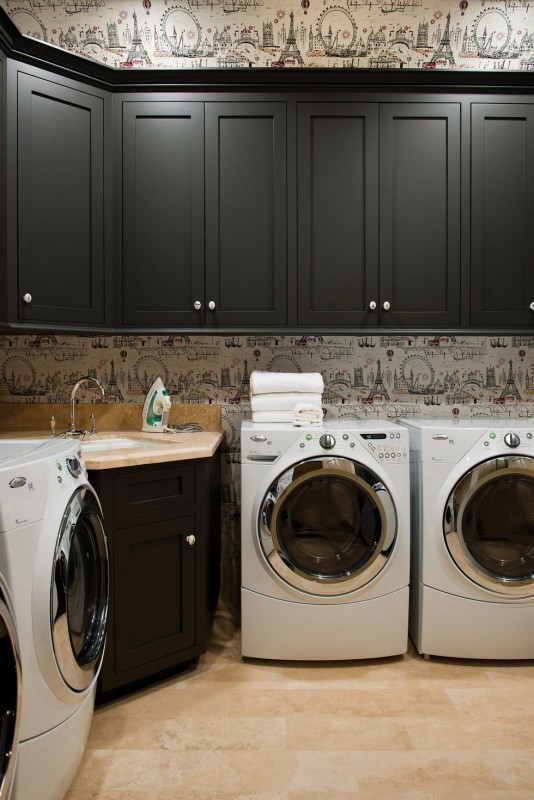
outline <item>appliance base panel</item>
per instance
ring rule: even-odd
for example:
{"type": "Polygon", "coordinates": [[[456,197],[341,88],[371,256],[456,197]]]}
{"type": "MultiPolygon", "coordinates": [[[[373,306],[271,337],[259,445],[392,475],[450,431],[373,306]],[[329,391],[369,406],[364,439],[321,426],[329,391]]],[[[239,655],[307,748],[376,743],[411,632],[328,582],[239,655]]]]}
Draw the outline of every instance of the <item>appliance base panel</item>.
{"type": "Polygon", "coordinates": [[[63,800],[74,777],[83,756],[92,720],[95,694],[94,689],[80,707],[63,723],[41,735],[20,743],[19,748],[13,790],[10,800],[63,800]]]}
{"type": "Polygon", "coordinates": [[[418,593],[418,605],[411,619],[410,635],[420,654],[459,658],[512,660],[534,658],[534,603],[518,605],[513,603],[486,602],[463,598],[420,585],[418,593]]]}
{"type": "Polygon", "coordinates": [[[268,597],[243,588],[241,592],[242,610],[242,657],[285,660],[340,660],[365,659],[400,655],[406,653],[408,641],[408,605],[409,591],[406,587],[398,591],[372,600],[334,605],[323,605],[288,602],[268,597]]]}

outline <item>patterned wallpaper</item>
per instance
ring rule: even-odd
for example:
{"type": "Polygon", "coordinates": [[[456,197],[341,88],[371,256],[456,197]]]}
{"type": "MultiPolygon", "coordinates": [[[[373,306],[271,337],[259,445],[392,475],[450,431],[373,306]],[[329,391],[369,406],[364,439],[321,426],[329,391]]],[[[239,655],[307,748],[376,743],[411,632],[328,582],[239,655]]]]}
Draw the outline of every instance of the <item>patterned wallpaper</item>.
{"type": "MultiPolygon", "coordinates": [[[[303,336],[275,335],[253,336],[69,336],[33,335],[0,337],[0,403],[67,403],[72,383],[87,373],[98,378],[106,390],[108,402],[143,402],[146,391],[156,377],[162,377],[174,403],[221,403],[225,435],[222,472],[223,559],[236,564],[239,559],[240,470],[239,465],[241,419],[250,417],[249,376],[254,369],[289,372],[320,371],[326,384],[323,399],[326,418],[368,419],[414,417],[472,417],[501,418],[534,416],[534,337],[483,336],[479,337],[397,335],[363,336],[303,336]]],[[[78,398],[88,403],[97,399],[91,388],[81,387],[78,398]]]]}
{"type": "Polygon", "coordinates": [[[0,0],[0,5],[24,35],[118,69],[144,68],[175,69],[274,67],[301,67],[394,69],[513,70],[534,70],[534,11],[527,0],[507,0],[495,3],[471,0],[299,0],[163,0],[0,0]]]}

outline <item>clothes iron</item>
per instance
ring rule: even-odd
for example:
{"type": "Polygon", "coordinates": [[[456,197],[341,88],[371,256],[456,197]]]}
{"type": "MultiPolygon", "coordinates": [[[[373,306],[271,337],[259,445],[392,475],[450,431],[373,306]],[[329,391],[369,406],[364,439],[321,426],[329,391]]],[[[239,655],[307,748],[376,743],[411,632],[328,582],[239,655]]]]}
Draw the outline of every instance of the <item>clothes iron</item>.
{"type": "Polygon", "coordinates": [[[169,416],[171,405],[171,399],[163,383],[162,379],[158,377],[151,386],[146,397],[143,409],[143,416],[142,431],[163,432],[170,431],[168,424],[169,416]]]}

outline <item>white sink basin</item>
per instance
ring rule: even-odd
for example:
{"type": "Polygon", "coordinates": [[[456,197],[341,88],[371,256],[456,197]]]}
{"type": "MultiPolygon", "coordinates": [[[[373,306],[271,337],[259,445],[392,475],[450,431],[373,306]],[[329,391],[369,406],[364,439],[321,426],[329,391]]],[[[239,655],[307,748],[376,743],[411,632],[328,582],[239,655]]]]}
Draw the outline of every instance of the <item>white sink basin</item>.
{"type": "Polygon", "coordinates": [[[132,439],[125,437],[111,437],[106,439],[86,440],[80,441],[82,452],[105,452],[110,450],[114,451],[116,450],[133,448],[158,447],[160,442],[150,440],[132,439]]]}

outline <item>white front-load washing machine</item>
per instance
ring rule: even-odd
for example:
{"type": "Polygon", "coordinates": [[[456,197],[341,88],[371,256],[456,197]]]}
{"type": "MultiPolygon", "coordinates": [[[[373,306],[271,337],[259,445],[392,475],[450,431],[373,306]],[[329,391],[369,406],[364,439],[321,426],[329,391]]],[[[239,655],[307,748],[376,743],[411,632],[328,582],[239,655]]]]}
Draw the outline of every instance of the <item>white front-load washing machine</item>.
{"type": "Polygon", "coordinates": [[[88,482],[78,442],[62,439],[24,441],[0,440],[0,568],[12,596],[20,646],[23,686],[18,755],[11,800],[60,800],[66,793],[82,757],[92,718],[97,677],[103,654],[108,601],[108,566],[107,549],[100,504],[88,482]]]}
{"type": "Polygon", "coordinates": [[[18,751],[19,733],[22,710],[22,679],[20,653],[13,603],[5,580],[0,571],[0,800],[8,800],[11,796],[18,751]]]}
{"type": "Polygon", "coordinates": [[[403,422],[410,430],[412,479],[412,534],[413,550],[410,634],[420,654],[483,659],[534,659],[534,421],[513,419],[429,420],[403,422]]]}
{"type": "Polygon", "coordinates": [[[307,660],[359,659],[398,655],[406,652],[408,639],[409,563],[409,451],[407,430],[395,424],[378,420],[373,423],[350,420],[326,423],[321,427],[296,427],[290,424],[261,424],[244,421],[241,430],[241,533],[242,587],[241,592],[242,656],[268,659],[307,660]]]}

